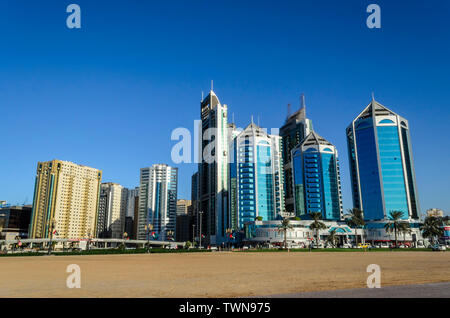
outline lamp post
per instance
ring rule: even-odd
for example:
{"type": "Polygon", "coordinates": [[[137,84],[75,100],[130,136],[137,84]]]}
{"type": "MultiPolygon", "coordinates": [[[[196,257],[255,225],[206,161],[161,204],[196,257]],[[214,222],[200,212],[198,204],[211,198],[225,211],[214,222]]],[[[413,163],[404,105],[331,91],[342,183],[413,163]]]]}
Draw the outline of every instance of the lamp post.
{"type": "Polygon", "coordinates": [[[192,242],[193,247],[196,247],[194,246],[195,240],[195,224],[192,224],[193,232],[192,231],[193,235],[192,242]]]}
{"type": "Polygon", "coordinates": [[[149,223],[149,224],[145,226],[145,230],[147,231],[147,251],[145,252],[149,253],[149,249],[150,245],[149,246],[150,238],[150,232],[153,228],[153,225],[149,223]]]}
{"type": "Polygon", "coordinates": [[[201,248],[202,244],[201,246],[202,232],[202,217],[203,211],[199,211],[200,219],[200,228],[199,243],[199,248],[201,248]]]}
{"type": "Polygon", "coordinates": [[[230,240],[231,242],[231,236],[233,232],[233,229],[231,228],[227,228],[226,231],[228,242],[228,246],[229,248],[231,244],[230,240]]]}
{"type": "Polygon", "coordinates": [[[91,231],[89,228],[88,233],[87,248],[88,252],[90,249],[91,234],[91,231]]]}
{"type": "Polygon", "coordinates": [[[50,240],[48,250],[48,255],[50,255],[52,250],[52,245],[53,241],[52,243],[53,235],[53,229],[55,226],[55,222],[56,221],[52,220],[49,225],[50,231],[50,240]]]}

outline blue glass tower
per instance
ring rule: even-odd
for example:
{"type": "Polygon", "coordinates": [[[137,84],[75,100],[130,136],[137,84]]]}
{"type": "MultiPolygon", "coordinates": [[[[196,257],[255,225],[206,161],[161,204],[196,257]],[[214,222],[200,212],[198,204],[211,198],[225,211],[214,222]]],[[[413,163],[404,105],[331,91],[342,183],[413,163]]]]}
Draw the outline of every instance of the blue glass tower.
{"type": "Polygon", "coordinates": [[[242,229],[245,223],[254,221],[256,217],[260,217],[264,220],[272,220],[284,212],[284,192],[282,168],[283,164],[281,154],[281,137],[276,135],[269,135],[261,128],[252,123],[241,132],[234,134],[230,149],[230,201],[231,223],[234,228],[242,229]]]}
{"type": "Polygon", "coordinates": [[[347,137],[354,207],[363,210],[365,220],[383,220],[389,217],[391,211],[403,211],[403,219],[417,219],[419,214],[419,205],[417,192],[408,121],[372,99],[370,103],[353,121],[347,129],[347,137]]]}
{"type": "Polygon", "coordinates": [[[323,220],[341,220],[343,212],[340,179],[338,156],[336,148],[329,142],[313,131],[303,141],[303,142],[292,150],[293,190],[296,216],[307,218],[310,213],[317,212],[321,212],[323,220]]]}

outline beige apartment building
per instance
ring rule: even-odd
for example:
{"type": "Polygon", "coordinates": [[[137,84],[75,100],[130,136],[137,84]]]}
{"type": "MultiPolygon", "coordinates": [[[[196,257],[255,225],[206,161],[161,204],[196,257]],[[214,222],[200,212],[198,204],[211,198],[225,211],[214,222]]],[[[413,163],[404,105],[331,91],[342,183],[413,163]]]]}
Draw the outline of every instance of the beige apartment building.
{"type": "Polygon", "coordinates": [[[103,238],[123,238],[125,223],[125,219],[127,211],[128,193],[128,189],[117,183],[108,182],[101,184],[99,204],[97,223],[97,236],[103,238]]]}
{"type": "Polygon", "coordinates": [[[190,211],[192,203],[191,204],[191,200],[190,200],[181,199],[177,200],[177,215],[184,215],[191,214],[191,211],[190,211]]]}
{"type": "Polygon", "coordinates": [[[48,238],[53,231],[53,238],[84,238],[96,236],[97,219],[99,200],[100,186],[102,175],[102,171],[89,167],[65,161],[55,160],[45,162],[38,162],[34,194],[32,215],[30,229],[30,238],[48,238]]]}

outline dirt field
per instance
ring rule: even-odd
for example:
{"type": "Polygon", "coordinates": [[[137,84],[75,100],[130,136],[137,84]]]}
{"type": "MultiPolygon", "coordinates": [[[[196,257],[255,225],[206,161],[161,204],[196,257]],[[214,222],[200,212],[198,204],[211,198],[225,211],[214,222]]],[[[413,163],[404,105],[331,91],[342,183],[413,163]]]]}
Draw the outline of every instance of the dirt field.
{"type": "Polygon", "coordinates": [[[450,252],[345,252],[249,253],[223,252],[216,253],[154,254],[79,256],[12,257],[0,258],[0,297],[222,297],[261,296],[323,290],[355,288],[366,287],[367,276],[366,267],[370,264],[378,264],[381,268],[381,286],[442,282],[450,282],[450,252]],[[78,264],[81,269],[81,289],[70,289],[66,287],[66,280],[69,275],[65,270],[69,264],[78,264]]]}

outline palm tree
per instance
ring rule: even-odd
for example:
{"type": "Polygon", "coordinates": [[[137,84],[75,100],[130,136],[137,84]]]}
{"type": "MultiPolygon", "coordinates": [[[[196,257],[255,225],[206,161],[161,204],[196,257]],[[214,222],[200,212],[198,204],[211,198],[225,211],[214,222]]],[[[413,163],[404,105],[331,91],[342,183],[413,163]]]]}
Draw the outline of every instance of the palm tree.
{"type": "Polygon", "coordinates": [[[326,240],[328,242],[326,243],[330,243],[334,248],[336,245],[336,241],[337,243],[338,238],[336,234],[336,229],[332,229],[334,230],[330,231],[328,236],[326,240]]]}
{"type": "Polygon", "coordinates": [[[284,236],[284,248],[287,249],[287,231],[293,229],[293,227],[290,223],[290,219],[288,218],[283,218],[281,224],[278,228],[278,232],[283,232],[284,236]]]}
{"type": "Polygon", "coordinates": [[[406,234],[412,233],[411,232],[411,227],[409,222],[402,222],[401,221],[399,230],[403,235],[403,243],[405,243],[406,239],[406,234]]]}
{"type": "MultiPolygon", "coordinates": [[[[351,227],[355,228],[356,245],[358,245],[358,233],[357,231],[359,227],[363,228],[365,224],[364,218],[363,211],[357,208],[353,208],[347,210],[348,213],[346,214],[347,220],[347,224],[351,227]]],[[[363,237],[364,233],[362,233],[363,237]]]]}
{"type": "Polygon", "coordinates": [[[442,219],[435,217],[431,216],[427,216],[429,217],[426,217],[424,222],[420,229],[422,232],[422,236],[425,238],[431,238],[432,240],[433,245],[434,243],[434,238],[442,236],[444,231],[443,227],[443,223],[442,219]]]}
{"type": "Polygon", "coordinates": [[[316,231],[316,247],[318,246],[319,236],[319,230],[324,229],[328,228],[327,227],[324,223],[320,221],[322,218],[322,214],[319,212],[312,212],[314,213],[310,213],[310,217],[311,217],[313,221],[310,225],[309,228],[316,231]]]}
{"type": "Polygon", "coordinates": [[[401,230],[402,223],[401,219],[404,213],[401,211],[391,211],[389,215],[390,220],[386,223],[384,227],[387,232],[391,232],[392,230],[394,231],[395,239],[395,247],[398,247],[397,232],[401,230]]]}

